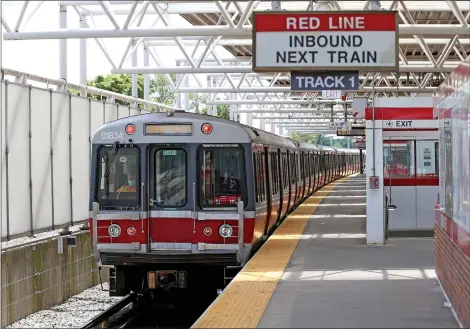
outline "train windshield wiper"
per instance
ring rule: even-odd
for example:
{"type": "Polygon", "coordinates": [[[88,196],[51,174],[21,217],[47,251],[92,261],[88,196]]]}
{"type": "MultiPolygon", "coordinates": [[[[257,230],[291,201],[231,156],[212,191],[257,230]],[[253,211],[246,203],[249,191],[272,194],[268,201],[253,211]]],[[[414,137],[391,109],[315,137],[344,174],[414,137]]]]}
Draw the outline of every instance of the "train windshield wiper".
{"type": "Polygon", "coordinates": [[[115,142],[112,147],[111,155],[106,156],[105,171],[104,173],[105,185],[106,186],[105,193],[107,199],[109,196],[109,173],[110,163],[113,163],[115,159],[117,153],[119,149],[119,142],[115,142]]]}

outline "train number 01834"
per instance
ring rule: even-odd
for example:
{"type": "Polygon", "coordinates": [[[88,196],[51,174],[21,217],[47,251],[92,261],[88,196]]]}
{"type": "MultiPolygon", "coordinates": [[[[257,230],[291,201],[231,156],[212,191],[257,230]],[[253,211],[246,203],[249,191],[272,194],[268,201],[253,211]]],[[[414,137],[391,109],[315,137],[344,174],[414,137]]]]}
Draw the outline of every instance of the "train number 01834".
{"type": "Polygon", "coordinates": [[[101,134],[101,138],[104,139],[111,140],[122,139],[123,137],[123,136],[122,132],[102,132],[101,134]]]}

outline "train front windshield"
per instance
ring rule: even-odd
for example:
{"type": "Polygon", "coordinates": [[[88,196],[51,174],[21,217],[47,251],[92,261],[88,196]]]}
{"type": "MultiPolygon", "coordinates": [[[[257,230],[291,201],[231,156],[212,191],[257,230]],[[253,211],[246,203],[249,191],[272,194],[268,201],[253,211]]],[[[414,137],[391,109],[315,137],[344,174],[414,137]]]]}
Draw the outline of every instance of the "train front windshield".
{"type": "Polygon", "coordinates": [[[123,145],[119,146],[104,146],[99,149],[98,154],[98,162],[95,200],[99,203],[101,208],[122,208],[135,209],[139,207],[140,201],[140,191],[138,183],[140,180],[140,152],[138,148],[130,145],[123,145]]]}
{"type": "Polygon", "coordinates": [[[156,183],[155,187],[156,191],[156,202],[159,207],[180,207],[186,205],[186,188],[187,184],[186,175],[186,167],[187,157],[186,152],[182,149],[160,149],[155,153],[156,173],[156,183]]]}
{"type": "Polygon", "coordinates": [[[154,200],[154,206],[162,208],[180,208],[188,206],[188,194],[193,191],[192,182],[188,180],[189,171],[196,170],[196,193],[197,203],[200,208],[234,208],[240,199],[247,205],[245,155],[242,146],[198,145],[195,153],[190,152],[185,148],[168,148],[152,147],[148,155],[151,159],[148,163],[145,157],[147,152],[140,150],[138,146],[120,144],[117,147],[113,145],[100,147],[96,154],[97,166],[94,201],[98,202],[102,209],[111,209],[132,210],[139,209],[141,202],[141,192],[139,186],[141,181],[140,166],[142,162],[151,166],[149,170],[150,198],[154,200]]]}
{"type": "Polygon", "coordinates": [[[238,201],[242,200],[246,203],[245,196],[246,198],[245,188],[246,176],[244,168],[244,155],[242,147],[221,148],[201,147],[198,153],[198,162],[201,169],[201,173],[198,184],[199,186],[199,205],[203,208],[209,207],[228,206],[233,207],[238,201]]]}

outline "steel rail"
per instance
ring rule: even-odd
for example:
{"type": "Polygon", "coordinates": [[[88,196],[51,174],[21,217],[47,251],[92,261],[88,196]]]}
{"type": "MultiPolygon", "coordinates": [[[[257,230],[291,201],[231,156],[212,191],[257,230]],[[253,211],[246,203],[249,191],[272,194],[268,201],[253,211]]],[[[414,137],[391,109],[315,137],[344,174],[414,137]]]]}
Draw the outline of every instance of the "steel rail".
{"type": "Polygon", "coordinates": [[[90,329],[94,328],[103,322],[107,320],[112,316],[137,299],[137,293],[130,293],[122,299],[110,307],[93,318],[80,329],[90,329]]]}

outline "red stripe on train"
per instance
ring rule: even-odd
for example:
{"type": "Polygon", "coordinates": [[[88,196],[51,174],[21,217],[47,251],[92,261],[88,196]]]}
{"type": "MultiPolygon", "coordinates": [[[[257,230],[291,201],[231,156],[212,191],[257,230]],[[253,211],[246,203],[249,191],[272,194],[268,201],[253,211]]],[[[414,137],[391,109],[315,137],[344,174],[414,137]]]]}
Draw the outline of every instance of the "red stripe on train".
{"type": "MultiPolygon", "coordinates": [[[[234,244],[238,243],[238,221],[208,220],[194,222],[193,218],[151,218],[150,225],[150,237],[152,242],[180,243],[223,243],[234,244]],[[224,240],[219,233],[219,227],[225,223],[232,225],[233,229],[233,236],[224,240]],[[203,231],[208,225],[212,230],[212,234],[208,236],[204,235],[203,231]]],[[[139,242],[143,244],[148,244],[147,218],[142,221],[128,220],[100,220],[98,223],[98,243],[124,243],[139,242]],[[121,235],[116,238],[111,238],[108,233],[108,228],[112,223],[117,224],[121,227],[121,235]],[[129,235],[126,230],[131,226],[136,229],[135,235],[129,235]]],[[[255,221],[254,218],[245,218],[244,223],[244,243],[248,244],[252,243],[254,226],[255,221]]],[[[92,221],[90,218],[90,227],[92,227],[92,221]]]]}

